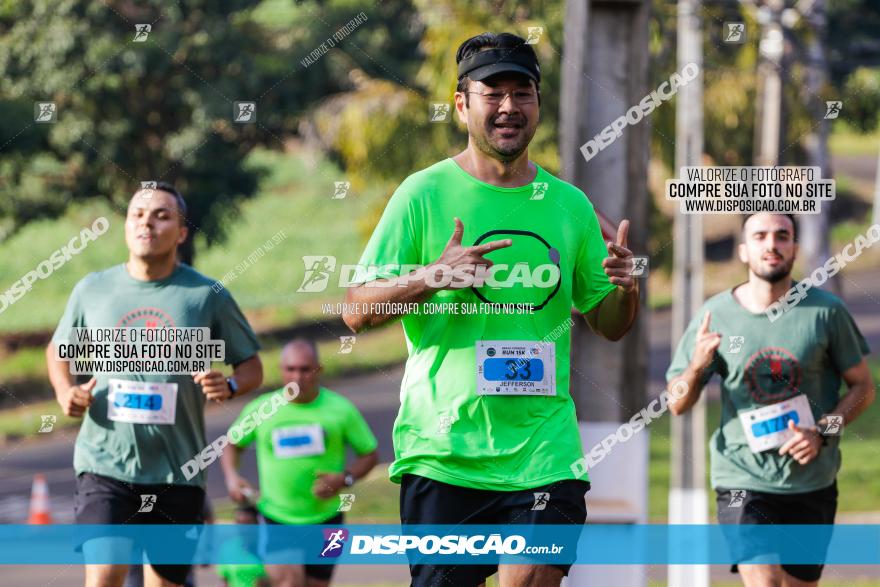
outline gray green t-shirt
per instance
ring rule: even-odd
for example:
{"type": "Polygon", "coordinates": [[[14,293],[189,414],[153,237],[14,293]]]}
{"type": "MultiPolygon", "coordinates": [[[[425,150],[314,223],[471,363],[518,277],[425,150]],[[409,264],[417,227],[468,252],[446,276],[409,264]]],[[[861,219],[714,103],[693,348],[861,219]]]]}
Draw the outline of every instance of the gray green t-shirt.
{"type": "Polygon", "coordinates": [[[752,314],[733,297],[732,290],[725,291],[708,300],[690,323],[676,350],[666,376],[669,381],[685,370],[693,354],[696,334],[707,311],[711,312],[710,331],[722,334],[723,338],[714,360],[703,376],[703,385],[716,373],[721,377],[721,423],[710,439],[711,481],[713,488],[754,490],[772,493],[803,493],[825,488],[833,483],[841,463],[838,437],[829,437],[829,445],[823,446],[816,460],[801,466],[790,455],[780,456],[777,449],[754,453],[749,447],[739,416],[741,412],[772,404],[802,394],[806,395],[815,421],[833,411],[839,400],[843,372],[858,364],[869,351],[867,343],[841,301],[832,294],[813,288],[801,302],[772,323],[764,313],[752,314]]]}
{"type": "MultiPolygon", "coordinates": [[[[189,375],[150,374],[118,374],[96,373],[97,383],[93,391],[94,401],[86,412],[75,444],[74,467],[77,474],[85,472],[102,475],[130,483],[204,485],[203,472],[187,481],[180,467],[205,447],[204,394],[189,375]],[[110,378],[141,382],[177,383],[175,424],[142,424],[111,420],[108,416],[108,382],[110,378]]],[[[212,340],[225,340],[225,364],[236,365],[256,355],[259,349],[256,336],[230,294],[223,288],[216,294],[212,289],[213,281],[183,263],[166,280],[140,281],[133,278],[122,264],[103,271],[89,274],[76,285],[53,337],[53,344],[71,340],[71,329],[77,327],[179,328],[210,327],[212,340]]]]}

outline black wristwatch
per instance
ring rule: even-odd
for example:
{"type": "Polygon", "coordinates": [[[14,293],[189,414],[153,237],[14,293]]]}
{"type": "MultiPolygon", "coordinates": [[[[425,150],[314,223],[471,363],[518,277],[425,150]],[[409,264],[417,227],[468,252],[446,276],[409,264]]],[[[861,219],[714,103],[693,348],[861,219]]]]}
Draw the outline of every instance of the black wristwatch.
{"type": "Polygon", "coordinates": [[[347,471],[344,471],[344,486],[347,487],[352,487],[355,482],[355,478],[353,474],[349,471],[345,470],[347,471]]]}
{"type": "Polygon", "coordinates": [[[233,397],[237,393],[238,389],[238,385],[233,376],[231,376],[226,378],[226,381],[230,389],[231,393],[230,397],[233,397]]]}

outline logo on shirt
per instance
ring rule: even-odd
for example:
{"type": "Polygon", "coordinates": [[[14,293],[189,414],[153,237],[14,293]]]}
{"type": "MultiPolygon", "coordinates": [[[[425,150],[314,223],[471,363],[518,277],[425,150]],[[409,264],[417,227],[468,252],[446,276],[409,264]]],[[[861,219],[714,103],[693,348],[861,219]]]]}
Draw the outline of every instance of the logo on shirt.
{"type": "Polygon", "coordinates": [[[344,543],[348,539],[349,533],[347,529],[323,529],[324,537],[324,541],[323,548],[319,556],[322,558],[334,558],[340,556],[343,550],[344,543]]]}
{"type": "Polygon", "coordinates": [[[790,398],[797,394],[801,378],[801,368],[797,359],[786,349],[779,347],[767,347],[753,354],[747,361],[745,369],[745,381],[748,391],[755,402],[762,404],[775,403],[790,398]]]}
{"type": "Polygon", "coordinates": [[[488,284],[470,288],[482,302],[498,307],[517,307],[535,311],[543,309],[558,292],[561,285],[560,251],[551,245],[546,239],[534,232],[521,230],[499,229],[486,232],[475,240],[474,246],[487,242],[509,238],[513,241],[513,245],[493,252],[490,257],[495,264],[509,270],[496,272],[493,282],[503,284],[495,287],[488,284]]]}
{"type": "Polygon", "coordinates": [[[116,324],[116,328],[174,328],[175,324],[172,318],[166,313],[159,308],[151,307],[142,307],[131,311],[123,316],[116,324]]]}

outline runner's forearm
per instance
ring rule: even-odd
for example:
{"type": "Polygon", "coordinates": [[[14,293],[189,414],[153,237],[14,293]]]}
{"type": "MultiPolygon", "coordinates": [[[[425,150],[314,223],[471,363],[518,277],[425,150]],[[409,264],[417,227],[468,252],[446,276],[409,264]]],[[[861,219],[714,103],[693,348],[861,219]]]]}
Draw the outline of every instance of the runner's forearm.
{"type": "Polygon", "coordinates": [[[263,377],[263,369],[261,361],[257,354],[234,367],[233,377],[238,386],[238,390],[236,396],[243,395],[257,388],[262,383],[263,377]]]}
{"type": "Polygon", "coordinates": [[[372,452],[358,457],[347,470],[353,475],[356,480],[363,478],[374,468],[378,461],[378,454],[376,450],[372,452]]]}
{"type": "Polygon", "coordinates": [[[634,322],[638,312],[639,293],[638,282],[630,292],[624,291],[622,287],[617,287],[600,302],[596,308],[587,314],[586,319],[593,331],[611,341],[616,341],[622,338],[629,330],[634,322]]]}
{"type": "Polygon", "coordinates": [[[668,404],[669,410],[675,415],[680,415],[688,411],[699,399],[703,387],[700,385],[701,371],[690,365],[680,375],[670,380],[667,385],[667,390],[669,391],[668,404]],[[668,390],[683,390],[680,394],[672,392],[668,390]],[[684,386],[680,385],[684,382],[684,386]]]}
{"type": "Polygon", "coordinates": [[[866,361],[863,361],[843,374],[849,390],[839,401],[832,412],[834,414],[841,414],[844,418],[844,425],[848,425],[861,415],[875,401],[876,393],[871,373],[866,361]]]}
{"type": "Polygon", "coordinates": [[[376,312],[373,304],[401,304],[420,303],[426,301],[439,290],[431,287],[427,284],[424,275],[433,268],[429,265],[416,270],[406,275],[390,280],[379,280],[347,289],[346,297],[346,310],[343,314],[343,319],[346,324],[354,333],[358,333],[368,328],[379,326],[404,314],[376,312]],[[356,304],[359,310],[355,312],[350,311],[356,304]],[[376,286],[380,282],[383,286],[376,286]]]}
{"type": "Polygon", "coordinates": [[[69,361],[59,360],[55,358],[55,349],[54,344],[50,342],[46,349],[47,369],[50,382],[55,392],[56,398],[68,390],[75,384],[74,376],[70,372],[69,361]]]}
{"type": "Polygon", "coordinates": [[[225,478],[229,478],[238,475],[238,472],[240,460],[240,455],[243,449],[234,444],[230,443],[227,447],[227,449],[222,452],[220,458],[221,467],[225,478]]]}

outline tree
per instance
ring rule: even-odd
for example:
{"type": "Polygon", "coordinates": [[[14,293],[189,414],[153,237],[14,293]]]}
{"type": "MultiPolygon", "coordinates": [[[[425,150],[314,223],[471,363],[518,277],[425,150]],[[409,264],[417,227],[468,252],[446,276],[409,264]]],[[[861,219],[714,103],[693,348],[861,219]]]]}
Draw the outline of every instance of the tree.
{"type": "MultiPolygon", "coordinates": [[[[369,27],[362,26],[345,36],[352,55],[383,55],[382,62],[363,65],[364,70],[398,76],[410,62],[414,31],[405,25],[408,1],[375,7],[367,1],[319,1],[233,0],[223,3],[224,12],[207,0],[144,7],[128,1],[95,3],[84,0],[35,0],[29,3],[0,4],[0,104],[7,115],[0,123],[0,241],[31,220],[59,215],[71,202],[101,197],[121,208],[143,180],[172,180],[188,199],[190,225],[210,243],[222,238],[241,201],[255,194],[261,170],[244,164],[247,155],[257,144],[279,149],[296,130],[307,105],[352,86],[345,65],[330,57],[306,67],[301,60],[362,10],[369,11],[369,27]],[[240,124],[232,121],[235,101],[256,102],[256,124],[240,124]],[[34,124],[33,108],[36,101],[56,103],[57,123],[34,124]],[[136,24],[151,24],[147,37],[135,42],[136,24]]],[[[185,261],[193,261],[192,240],[182,250],[185,261]]]]}

